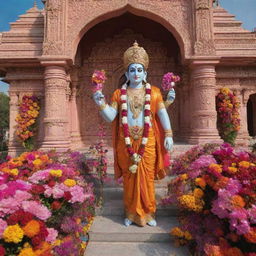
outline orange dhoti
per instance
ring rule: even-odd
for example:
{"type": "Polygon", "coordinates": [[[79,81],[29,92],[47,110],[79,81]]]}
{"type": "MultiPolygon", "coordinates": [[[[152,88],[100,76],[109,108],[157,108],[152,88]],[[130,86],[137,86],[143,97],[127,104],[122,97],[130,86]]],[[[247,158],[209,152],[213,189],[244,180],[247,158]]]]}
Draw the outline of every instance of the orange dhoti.
{"type": "MultiPolygon", "coordinates": [[[[119,178],[123,175],[124,187],[124,205],[126,217],[133,222],[143,227],[149,221],[153,219],[156,211],[156,206],[154,184],[154,180],[163,178],[165,174],[163,158],[165,151],[163,146],[164,134],[157,116],[156,114],[159,106],[159,102],[162,102],[162,97],[159,89],[152,86],[151,113],[151,118],[152,126],[149,130],[148,142],[145,146],[145,151],[141,160],[138,165],[136,173],[134,174],[129,171],[129,168],[133,163],[125,145],[125,140],[122,127],[120,123],[120,118],[118,114],[113,124],[113,142],[115,162],[114,166],[115,170],[115,179],[119,178]]],[[[136,140],[130,137],[134,152],[138,152],[141,142],[141,137],[136,140]]],[[[120,107],[120,90],[116,90],[112,98],[112,102],[114,102],[120,107]]]]}
{"type": "MultiPolygon", "coordinates": [[[[148,221],[153,220],[156,209],[155,195],[154,184],[155,170],[156,156],[156,142],[154,133],[152,128],[149,132],[148,142],[145,148],[145,152],[142,159],[138,166],[137,172],[134,174],[129,171],[129,168],[132,164],[131,158],[129,156],[126,147],[123,135],[119,136],[117,144],[117,160],[122,171],[123,176],[124,188],[124,204],[126,217],[130,220],[141,226],[145,226],[148,221]]],[[[131,138],[133,150],[137,153],[141,143],[141,139],[135,140],[131,138]]]]}

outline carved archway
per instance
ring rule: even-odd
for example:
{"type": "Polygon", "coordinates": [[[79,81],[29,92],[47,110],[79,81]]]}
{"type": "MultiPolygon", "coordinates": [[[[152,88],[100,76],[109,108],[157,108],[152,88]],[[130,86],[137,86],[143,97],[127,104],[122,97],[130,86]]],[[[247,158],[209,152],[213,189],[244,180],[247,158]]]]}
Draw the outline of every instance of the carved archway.
{"type": "MultiPolygon", "coordinates": [[[[134,27],[130,25],[128,28],[118,25],[128,19],[124,14],[124,17],[114,18],[99,24],[89,31],[81,41],[78,50],[75,63],[80,66],[80,75],[79,79],[80,89],[80,93],[77,100],[78,110],[78,114],[80,122],[80,131],[82,139],[84,145],[88,145],[97,138],[98,125],[105,123],[102,118],[98,113],[97,105],[93,102],[90,87],[91,75],[95,69],[105,69],[108,75],[108,79],[104,88],[103,92],[109,102],[112,93],[118,88],[120,79],[124,73],[122,59],[124,51],[131,46],[135,39],[146,49],[150,57],[150,63],[148,71],[149,75],[148,80],[151,84],[160,86],[163,74],[169,71],[177,72],[181,72],[180,57],[180,50],[176,41],[170,33],[157,23],[141,17],[133,18],[139,20],[141,25],[141,30],[133,31],[134,27]],[[145,31],[145,24],[152,26],[152,33],[145,31]],[[157,33],[160,33],[161,37],[157,37],[157,33]],[[96,37],[101,33],[101,37],[96,37]],[[108,32],[104,32],[108,28],[108,32]]],[[[179,133],[179,99],[177,98],[176,102],[170,109],[170,113],[172,121],[172,125],[175,133],[179,133]]],[[[111,146],[111,129],[110,125],[105,125],[109,143],[111,146]]],[[[126,14],[130,18],[133,14],[126,14]]]]}

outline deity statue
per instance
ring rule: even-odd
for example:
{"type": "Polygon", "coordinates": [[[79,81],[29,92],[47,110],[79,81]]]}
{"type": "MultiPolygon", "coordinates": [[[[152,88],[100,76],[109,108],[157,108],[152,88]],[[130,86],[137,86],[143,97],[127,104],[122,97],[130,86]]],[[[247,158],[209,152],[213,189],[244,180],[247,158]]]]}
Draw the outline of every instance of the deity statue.
{"type": "MultiPolygon", "coordinates": [[[[100,112],[103,118],[108,122],[112,122],[115,178],[123,177],[124,191],[123,202],[124,200],[125,215],[124,224],[128,226],[134,223],[140,226],[148,225],[153,226],[157,225],[155,218],[156,206],[154,183],[154,179],[161,179],[165,177],[164,155],[173,148],[173,142],[171,124],[159,87],[151,86],[147,81],[147,70],[149,63],[149,58],[147,52],[135,42],[132,47],[127,49],[123,57],[125,73],[127,80],[125,84],[113,93],[111,105],[106,104],[104,96],[101,91],[97,91],[93,95],[94,100],[100,108],[100,112]]],[[[175,92],[173,88],[168,92],[167,99],[168,102],[172,102],[175,98],[175,92]]]]}

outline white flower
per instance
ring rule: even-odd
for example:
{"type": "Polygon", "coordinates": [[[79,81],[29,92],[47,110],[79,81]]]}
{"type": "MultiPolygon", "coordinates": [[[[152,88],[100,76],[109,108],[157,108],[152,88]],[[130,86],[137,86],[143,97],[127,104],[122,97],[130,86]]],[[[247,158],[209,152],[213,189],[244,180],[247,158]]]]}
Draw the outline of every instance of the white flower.
{"type": "Polygon", "coordinates": [[[151,95],[150,94],[146,94],[145,99],[146,101],[150,101],[151,99],[151,95]]]}
{"type": "Polygon", "coordinates": [[[141,161],[141,156],[139,154],[135,153],[134,153],[132,157],[133,162],[138,163],[141,161]]]}
{"type": "Polygon", "coordinates": [[[122,118],[122,122],[123,124],[127,124],[128,120],[127,122],[127,117],[125,116],[123,117],[122,118]]]}
{"type": "Polygon", "coordinates": [[[151,89],[151,86],[148,82],[145,87],[147,88],[145,89],[151,89]]]}
{"type": "Polygon", "coordinates": [[[149,116],[145,116],[144,120],[146,124],[147,123],[150,123],[150,117],[149,116]]]}
{"type": "Polygon", "coordinates": [[[127,98],[127,95],[121,95],[121,100],[125,100],[126,102],[127,98]]]}
{"type": "Polygon", "coordinates": [[[137,171],[138,165],[134,164],[129,167],[129,171],[132,173],[136,173],[137,171]]]}
{"type": "Polygon", "coordinates": [[[174,87],[175,86],[175,82],[171,82],[171,86],[174,87]]]}
{"type": "Polygon", "coordinates": [[[142,143],[144,145],[146,145],[148,141],[148,138],[143,137],[142,140],[141,144],[142,143]]]}
{"type": "Polygon", "coordinates": [[[150,104],[145,104],[145,109],[150,110],[150,104]]]}
{"type": "Polygon", "coordinates": [[[131,141],[129,137],[125,137],[125,141],[126,145],[130,145],[131,143],[131,141]]]}
{"type": "Polygon", "coordinates": [[[127,110],[127,104],[126,103],[122,103],[121,108],[123,110],[127,110]]]}

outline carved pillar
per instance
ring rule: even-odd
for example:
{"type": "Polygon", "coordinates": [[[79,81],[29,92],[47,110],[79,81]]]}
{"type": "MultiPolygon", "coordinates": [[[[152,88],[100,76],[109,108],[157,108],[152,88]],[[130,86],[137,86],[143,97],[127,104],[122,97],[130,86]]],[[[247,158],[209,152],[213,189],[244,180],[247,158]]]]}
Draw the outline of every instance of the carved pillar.
{"type": "Polygon", "coordinates": [[[215,104],[216,77],[215,66],[212,64],[205,64],[201,63],[196,63],[192,66],[191,79],[192,86],[191,111],[191,135],[189,135],[188,142],[194,144],[201,143],[216,142],[220,142],[221,140],[219,136],[216,123],[217,123],[217,114],[215,104]]]}
{"type": "Polygon", "coordinates": [[[44,140],[41,147],[43,149],[55,149],[59,151],[64,151],[70,148],[70,140],[68,126],[68,121],[67,108],[68,104],[66,96],[67,82],[66,72],[64,67],[60,66],[55,66],[46,66],[45,71],[45,115],[44,119],[45,135],[44,140]]]}
{"type": "Polygon", "coordinates": [[[9,104],[10,106],[9,125],[9,137],[8,154],[13,157],[24,151],[24,149],[21,144],[22,143],[18,141],[18,138],[15,133],[16,131],[16,126],[17,124],[15,120],[18,114],[19,110],[19,97],[18,93],[10,90],[9,92],[10,100],[9,104]]]}
{"type": "Polygon", "coordinates": [[[248,146],[249,140],[248,126],[247,113],[247,103],[249,99],[249,93],[242,91],[237,91],[236,93],[241,105],[240,106],[240,120],[241,118],[240,125],[240,129],[237,136],[236,142],[237,143],[235,144],[248,146]]]}

